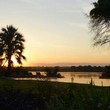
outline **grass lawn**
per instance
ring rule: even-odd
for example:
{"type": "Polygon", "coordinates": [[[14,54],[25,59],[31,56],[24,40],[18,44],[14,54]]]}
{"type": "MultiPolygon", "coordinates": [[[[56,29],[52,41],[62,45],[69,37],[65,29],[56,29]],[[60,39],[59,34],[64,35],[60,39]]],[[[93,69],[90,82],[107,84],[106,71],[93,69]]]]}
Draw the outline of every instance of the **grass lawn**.
{"type": "Polygon", "coordinates": [[[22,81],[6,79],[1,79],[0,82],[0,110],[100,110],[110,110],[110,87],[100,87],[89,85],[84,84],[64,83],[57,82],[39,81],[22,81]]]}

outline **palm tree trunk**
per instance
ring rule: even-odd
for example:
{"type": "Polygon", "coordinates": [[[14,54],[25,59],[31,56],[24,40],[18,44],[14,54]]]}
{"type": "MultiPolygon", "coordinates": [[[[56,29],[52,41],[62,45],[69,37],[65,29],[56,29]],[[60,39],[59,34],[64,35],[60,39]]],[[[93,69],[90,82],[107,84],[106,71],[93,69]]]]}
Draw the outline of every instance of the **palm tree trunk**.
{"type": "Polygon", "coordinates": [[[11,57],[9,57],[8,60],[8,65],[6,75],[8,77],[10,77],[11,73],[11,57]]]}

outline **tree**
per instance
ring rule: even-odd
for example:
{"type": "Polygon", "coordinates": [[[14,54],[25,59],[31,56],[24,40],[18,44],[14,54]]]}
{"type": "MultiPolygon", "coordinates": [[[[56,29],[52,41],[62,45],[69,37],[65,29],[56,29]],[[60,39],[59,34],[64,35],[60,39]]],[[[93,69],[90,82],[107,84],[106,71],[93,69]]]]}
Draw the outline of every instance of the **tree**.
{"type": "Polygon", "coordinates": [[[63,78],[63,77],[59,72],[58,74],[59,68],[58,66],[54,67],[46,67],[45,69],[47,78],[48,77],[54,77],[59,78],[63,78]]]}
{"type": "Polygon", "coordinates": [[[0,55],[3,59],[4,57],[4,60],[8,62],[7,71],[7,75],[8,77],[11,73],[11,68],[13,63],[12,58],[12,56],[14,56],[18,63],[21,64],[22,64],[22,59],[26,60],[24,59],[26,59],[24,55],[22,54],[24,49],[24,43],[25,41],[23,35],[16,31],[18,31],[18,29],[17,29],[11,25],[9,26],[5,27],[7,28],[2,28],[0,34],[0,55]]]}
{"type": "Polygon", "coordinates": [[[100,45],[102,45],[110,43],[110,0],[98,0],[98,1],[93,3],[94,7],[90,12],[90,16],[89,14],[90,20],[90,24],[92,25],[90,25],[92,30],[93,30],[94,33],[95,31],[94,44],[95,46],[100,45]]]}

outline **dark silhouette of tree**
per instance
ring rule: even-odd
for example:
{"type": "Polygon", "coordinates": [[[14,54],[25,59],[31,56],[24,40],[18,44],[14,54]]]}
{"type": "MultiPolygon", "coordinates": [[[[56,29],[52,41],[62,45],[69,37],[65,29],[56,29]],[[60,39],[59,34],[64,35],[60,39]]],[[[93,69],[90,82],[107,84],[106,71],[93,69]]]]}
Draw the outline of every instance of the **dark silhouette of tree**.
{"type": "Polygon", "coordinates": [[[58,73],[58,72],[60,68],[57,66],[55,67],[46,67],[45,69],[46,73],[45,73],[47,77],[54,77],[58,78],[62,78],[64,77],[60,75],[62,74],[58,73]]]}
{"type": "Polygon", "coordinates": [[[2,28],[0,34],[0,56],[4,58],[6,62],[7,60],[8,64],[7,69],[7,74],[5,75],[9,76],[11,73],[11,68],[13,64],[12,57],[13,56],[14,56],[18,63],[21,64],[22,64],[22,59],[26,60],[24,59],[26,59],[24,55],[22,54],[24,49],[24,43],[25,41],[23,35],[16,31],[18,31],[18,29],[17,29],[11,25],[9,26],[5,27],[7,28],[2,28]]]}
{"type": "Polygon", "coordinates": [[[110,66],[105,66],[103,72],[101,76],[101,78],[110,78],[110,66]]]}
{"type": "Polygon", "coordinates": [[[90,12],[90,16],[89,14],[90,20],[90,25],[93,32],[95,32],[94,43],[95,46],[100,45],[108,44],[110,41],[110,0],[98,0],[98,1],[93,3],[94,7],[90,12]]]}

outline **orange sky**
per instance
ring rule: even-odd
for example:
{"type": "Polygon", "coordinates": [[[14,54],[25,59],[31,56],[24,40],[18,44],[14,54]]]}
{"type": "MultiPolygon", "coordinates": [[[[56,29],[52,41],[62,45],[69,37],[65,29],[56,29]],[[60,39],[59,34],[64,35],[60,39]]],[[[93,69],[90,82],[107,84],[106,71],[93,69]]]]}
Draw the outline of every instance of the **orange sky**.
{"type": "Polygon", "coordinates": [[[101,47],[92,47],[92,43],[93,35],[90,31],[89,26],[89,18],[85,17],[85,13],[89,13],[89,10],[93,8],[92,7],[91,3],[95,0],[43,0],[11,0],[7,0],[7,2],[5,1],[0,1],[0,8],[1,18],[0,16],[1,25],[0,27],[4,27],[11,24],[17,28],[19,32],[23,34],[26,40],[25,46],[25,50],[24,54],[27,58],[27,62],[24,62],[24,66],[34,66],[46,64],[67,64],[67,65],[72,63],[85,64],[100,64],[105,63],[109,64],[110,62],[110,55],[109,48],[105,47],[99,48],[101,47]]]}

